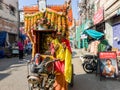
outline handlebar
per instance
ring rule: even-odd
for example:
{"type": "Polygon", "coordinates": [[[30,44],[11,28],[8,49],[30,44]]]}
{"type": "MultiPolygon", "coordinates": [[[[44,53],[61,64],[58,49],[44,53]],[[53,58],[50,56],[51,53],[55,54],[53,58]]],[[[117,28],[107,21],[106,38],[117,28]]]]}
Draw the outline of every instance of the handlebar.
{"type": "MultiPolygon", "coordinates": [[[[44,62],[44,66],[46,66],[50,63],[54,63],[55,62],[60,61],[60,59],[53,59],[55,60],[51,60],[45,63],[44,62]]],[[[33,60],[29,60],[28,62],[27,60],[27,64],[30,64],[31,62],[31,64],[35,62],[33,60]]]]}
{"type": "Polygon", "coordinates": [[[56,60],[47,61],[49,62],[45,63],[45,66],[50,63],[54,63],[55,62],[60,61],[60,59],[54,59],[56,60]]]}

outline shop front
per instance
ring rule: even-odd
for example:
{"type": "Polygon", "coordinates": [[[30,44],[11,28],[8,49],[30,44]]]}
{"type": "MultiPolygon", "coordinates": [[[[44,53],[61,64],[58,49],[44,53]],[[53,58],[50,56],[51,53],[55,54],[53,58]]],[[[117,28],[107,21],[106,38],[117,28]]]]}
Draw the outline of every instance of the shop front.
{"type": "Polygon", "coordinates": [[[78,48],[86,48],[84,49],[88,48],[88,41],[86,36],[84,35],[83,34],[84,31],[88,29],[93,25],[93,21],[90,19],[86,19],[85,22],[80,25],[78,29],[80,31],[76,33],[76,36],[78,36],[77,39],[78,43],[77,44],[78,48]]]}
{"type": "Polygon", "coordinates": [[[76,26],[76,33],[75,44],[75,48],[81,48],[81,41],[80,37],[82,32],[82,26],[78,26],[77,28],[76,26]]]}
{"type": "Polygon", "coordinates": [[[113,46],[114,48],[118,48],[120,51],[120,16],[116,17],[116,19],[113,19],[113,23],[112,27],[113,31],[113,46]]]}
{"type": "Polygon", "coordinates": [[[120,33],[120,0],[116,1],[118,0],[112,1],[114,0],[111,0],[111,3],[109,2],[105,4],[104,9],[104,14],[105,24],[105,28],[106,38],[107,38],[109,42],[113,47],[114,48],[120,49],[120,39],[119,41],[120,37],[119,35],[120,33]]]}

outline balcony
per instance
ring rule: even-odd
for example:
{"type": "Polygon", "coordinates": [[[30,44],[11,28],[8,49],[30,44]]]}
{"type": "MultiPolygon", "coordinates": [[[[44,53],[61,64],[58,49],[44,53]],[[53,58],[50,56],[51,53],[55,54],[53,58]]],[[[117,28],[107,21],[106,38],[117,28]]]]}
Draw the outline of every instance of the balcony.
{"type": "Polygon", "coordinates": [[[78,3],[78,7],[83,8],[87,7],[86,6],[86,4],[84,3],[78,3]]]}

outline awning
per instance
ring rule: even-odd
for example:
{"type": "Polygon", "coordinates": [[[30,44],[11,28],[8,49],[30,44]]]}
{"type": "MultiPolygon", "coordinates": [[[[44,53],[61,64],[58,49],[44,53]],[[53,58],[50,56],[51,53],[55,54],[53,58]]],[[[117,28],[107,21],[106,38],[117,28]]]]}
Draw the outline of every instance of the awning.
{"type": "Polygon", "coordinates": [[[86,30],[82,33],[85,34],[86,34],[93,38],[98,40],[99,39],[103,36],[104,36],[104,33],[102,33],[92,29],[87,29],[89,30],[86,30]]]}

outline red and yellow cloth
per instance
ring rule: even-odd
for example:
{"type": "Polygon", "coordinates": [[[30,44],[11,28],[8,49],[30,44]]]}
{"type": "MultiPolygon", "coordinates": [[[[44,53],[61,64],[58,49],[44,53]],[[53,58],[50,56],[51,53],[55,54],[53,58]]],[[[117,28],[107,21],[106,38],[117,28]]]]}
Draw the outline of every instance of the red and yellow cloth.
{"type": "Polygon", "coordinates": [[[71,74],[72,70],[71,65],[71,60],[72,56],[71,55],[72,53],[70,52],[72,52],[70,47],[69,40],[65,39],[63,39],[61,44],[60,42],[59,44],[59,42],[56,38],[56,40],[52,42],[54,42],[54,45],[59,45],[59,47],[57,51],[56,52],[56,58],[58,58],[62,61],[54,63],[56,64],[56,70],[59,72],[63,73],[65,77],[65,79],[69,84],[71,81],[71,76],[72,72],[71,74]],[[66,49],[63,48],[62,44],[63,43],[65,43],[66,45],[66,49]]]}

